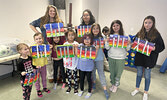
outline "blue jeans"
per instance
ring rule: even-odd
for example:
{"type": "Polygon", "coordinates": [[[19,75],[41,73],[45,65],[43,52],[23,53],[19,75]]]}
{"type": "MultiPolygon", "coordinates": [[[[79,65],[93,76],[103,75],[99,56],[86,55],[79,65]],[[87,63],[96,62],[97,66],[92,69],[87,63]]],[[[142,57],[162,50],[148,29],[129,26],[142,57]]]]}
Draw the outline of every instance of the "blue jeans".
{"type": "Polygon", "coordinates": [[[95,66],[92,72],[93,81],[97,80],[96,79],[96,68],[98,73],[98,74],[101,84],[103,87],[107,85],[106,82],[104,71],[104,63],[103,65],[104,61],[103,60],[101,61],[95,61],[95,66]]]}
{"type": "Polygon", "coordinates": [[[136,84],[136,88],[139,88],[140,87],[141,79],[142,81],[143,70],[144,68],[144,72],[145,84],[145,89],[143,90],[148,91],[149,89],[151,78],[151,69],[148,69],[141,66],[137,66],[137,71],[136,84]]]}

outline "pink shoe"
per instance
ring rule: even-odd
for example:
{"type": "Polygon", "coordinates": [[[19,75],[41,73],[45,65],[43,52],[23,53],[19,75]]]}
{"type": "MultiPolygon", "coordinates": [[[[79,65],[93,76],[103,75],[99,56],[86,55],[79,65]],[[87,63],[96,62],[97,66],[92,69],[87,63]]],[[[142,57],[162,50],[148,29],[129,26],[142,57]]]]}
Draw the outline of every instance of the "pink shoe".
{"type": "Polygon", "coordinates": [[[109,89],[112,93],[114,86],[114,85],[112,85],[109,89]]]}
{"type": "Polygon", "coordinates": [[[66,84],[64,83],[63,82],[62,89],[64,89],[66,84]]]}
{"type": "Polygon", "coordinates": [[[38,97],[43,97],[41,90],[38,90],[37,93],[38,97]]]}
{"type": "Polygon", "coordinates": [[[112,91],[114,94],[116,92],[118,87],[116,86],[115,85],[112,91]]]}
{"type": "Polygon", "coordinates": [[[42,90],[47,93],[51,93],[51,91],[49,89],[45,88],[42,90]]]}

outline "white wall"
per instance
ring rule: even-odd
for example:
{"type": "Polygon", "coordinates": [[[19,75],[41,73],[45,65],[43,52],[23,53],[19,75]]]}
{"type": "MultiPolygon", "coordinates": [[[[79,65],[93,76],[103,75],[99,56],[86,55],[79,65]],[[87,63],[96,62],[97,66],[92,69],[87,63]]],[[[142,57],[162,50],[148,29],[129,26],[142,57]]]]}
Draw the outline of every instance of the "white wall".
{"type": "MultiPolygon", "coordinates": [[[[164,40],[165,43],[167,43],[167,33],[166,35],[167,30],[166,25],[167,27],[167,22],[166,17],[167,19],[167,13],[165,13],[167,8],[166,3],[167,5],[167,1],[165,0],[99,0],[99,22],[102,27],[104,27],[106,24],[109,28],[111,23],[111,22],[116,19],[118,19],[122,21],[124,27],[125,33],[130,34],[136,34],[140,29],[142,25],[142,23],[145,17],[149,15],[153,15],[156,19],[156,27],[159,31],[164,40]]],[[[159,58],[157,63],[158,65],[162,65],[164,61],[167,56],[167,49],[165,49],[161,54],[160,52],[159,58]]],[[[167,47],[167,44],[164,45],[167,47]]]]}
{"type": "MultiPolygon", "coordinates": [[[[33,43],[33,39],[32,37],[34,33],[29,27],[29,23],[33,21],[34,20],[39,18],[45,14],[46,9],[47,5],[52,3],[52,0],[0,0],[0,9],[1,15],[0,22],[0,27],[1,33],[0,31],[0,36],[6,38],[11,37],[18,38],[22,41],[33,43]]],[[[100,1],[98,0],[66,0],[66,6],[67,10],[58,10],[59,14],[61,18],[65,23],[65,24],[69,22],[68,20],[69,14],[69,3],[72,3],[73,7],[72,16],[72,24],[75,26],[80,24],[80,19],[82,15],[83,10],[88,9],[90,9],[97,20],[98,18],[98,5],[99,5],[97,1],[100,1]]],[[[0,66],[0,71],[1,69],[0,75],[2,75],[6,73],[6,70],[10,72],[12,71],[12,67],[0,66]]]]}
{"type": "Polygon", "coordinates": [[[27,39],[25,40],[33,41],[32,36],[34,34],[32,30],[29,27],[29,23],[38,18],[44,15],[46,10],[46,8],[48,4],[48,0],[0,0],[0,9],[1,15],[0,22],[1,34],[0,32],[1,37],[15,37],[20,38],[24,40],[27,39]]]}
{"type": "Polygon", "coordinates": [[[96,21],[98,21],[98,11],[99,3],[98,1],[100,0],[66,0],[66,22],[69,23],[69,3],[72,3],[72,22],[73,26],[76,26],[80,24],[81,22],[80,17],[81,19],[82,13],[85,9],[90,9],[95,17],[96,21]]]}
{"type": "MultiPolygon", "coordinates": [[[[34,33],[29,27],[29,23],[38,18],[44,15],[47,7],[49,3],[48,4],[48,0],[0,0],[0,36],[5,38],[12,37],[21,39],[23,41],[28,41],[31,43],[33,43],[33,39],[32,37],[34,33]]],[[[1,64],[0,69],[0,76],[4,74],[8,73],[12,71],[12,66],[2,66],[1,64]]]]}
{"type": "Polygon", "coordinates": [[[90,9],[96,20],[96,22],[98,22],[99,10],[99,0],[82,0],[83,7],[82,8],[83,10],[88,9],[90,9]]]}

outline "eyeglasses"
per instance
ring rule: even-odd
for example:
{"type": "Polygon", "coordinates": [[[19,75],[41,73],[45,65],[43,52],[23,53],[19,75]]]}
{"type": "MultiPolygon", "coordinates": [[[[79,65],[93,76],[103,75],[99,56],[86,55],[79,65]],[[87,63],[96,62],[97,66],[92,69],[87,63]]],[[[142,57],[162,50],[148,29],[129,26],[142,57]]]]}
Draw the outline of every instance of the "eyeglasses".
{"type": "Polygon", "coordinates": [[[83,17],[88,17],[90,15],[83,15],[83,17]]]}
{"type": "Polygon", "coordinates": [[[90,38],[86,38],[83,40],[90,40],[90,38]]]}

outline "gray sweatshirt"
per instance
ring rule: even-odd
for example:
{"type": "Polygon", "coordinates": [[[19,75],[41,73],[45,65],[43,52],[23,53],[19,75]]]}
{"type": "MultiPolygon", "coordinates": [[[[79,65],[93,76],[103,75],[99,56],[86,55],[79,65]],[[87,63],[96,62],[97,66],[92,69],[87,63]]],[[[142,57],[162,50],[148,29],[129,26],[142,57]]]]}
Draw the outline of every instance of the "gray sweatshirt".
{"type": "Polygon", "coordinates": [[[127,52],[125,48],[124,48],[110,47],[108,42],[105,42],[105,47],[108,51],[108,57],[112,58],[113,59],[125,59],[127,55],[127,52]]]}

